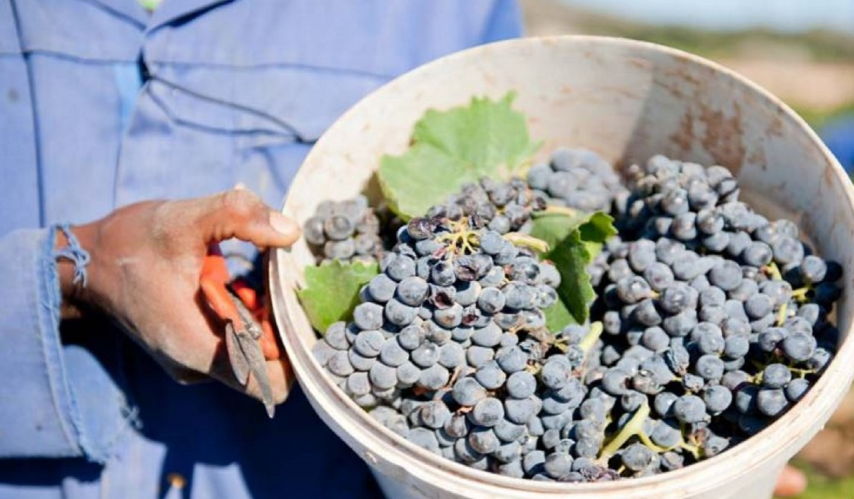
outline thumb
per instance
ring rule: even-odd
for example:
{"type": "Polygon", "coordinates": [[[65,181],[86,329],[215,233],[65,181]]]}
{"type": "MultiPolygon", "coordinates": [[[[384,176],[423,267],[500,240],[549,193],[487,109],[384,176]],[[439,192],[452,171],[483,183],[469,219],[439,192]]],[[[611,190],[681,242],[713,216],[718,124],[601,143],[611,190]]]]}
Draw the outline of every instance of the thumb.
{"type": "Polygon", "coordinates": [[[256,194],[244,189],[235,189],[203,199],[204,211],[200,221],[200,227],[206,242],[220,241],[235,238],[252,243],[260,247],[280,247],[292,245],[300,237],[300,229],[296,222],[269,207],[256,194]]]}

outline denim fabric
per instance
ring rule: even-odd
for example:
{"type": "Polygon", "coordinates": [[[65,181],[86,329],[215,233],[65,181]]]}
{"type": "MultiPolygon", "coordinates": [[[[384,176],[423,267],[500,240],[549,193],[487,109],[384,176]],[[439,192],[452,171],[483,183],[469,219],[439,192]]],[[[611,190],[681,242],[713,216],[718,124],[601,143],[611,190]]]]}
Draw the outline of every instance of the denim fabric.
{"type": "MultiPolygon", "coordinates": [[[[242,183],[278,207],[296,169],[317,138],[345,109],[392,77],[448,52],[520,34],[519,11],[513,0],[292,0],[167,0],[150,15],[134,0],[0,0],[0,279],[0,497],[30,498],[159,497],[372,497],[378,493],[364,463],[322,424],[298,389],[269,421],[261,405],[215,383],[187,386],[176,385],[142,350],[104,319],[59,322],[60,297],[53,250],[52,224],[90,222],[125,204],[152,198],[182,198],[211,194],[242,183]]],[[[241,244],[223,248],[251,259],[255,251],[241,244]]]]}

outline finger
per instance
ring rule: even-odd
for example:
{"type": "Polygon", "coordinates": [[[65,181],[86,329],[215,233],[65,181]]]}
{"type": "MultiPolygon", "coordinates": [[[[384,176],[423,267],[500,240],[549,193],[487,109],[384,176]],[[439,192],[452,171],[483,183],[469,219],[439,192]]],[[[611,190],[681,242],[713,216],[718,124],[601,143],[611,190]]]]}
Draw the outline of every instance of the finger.
{"type": "MultiPolygon", "coordinates": [[[[214,352],[209,355],[213,360],[210,364],[206,373],[176,364],[172,359],[165,356],[155,356],[155,358],[171,378],[181,385],[191,385],[215,380],[239,392],[249,396],[259,401],[263,401],[259,383],[254,376],[250,376],[246,386],[237,380],[233,371],[223,342],[219,341],[217,343],[203,342],[198,345],[199,349],[207,350],[213,348],[214,352]]],[[[274,360],[266,361],[266,367],[274,404],[282,404],[287,398],[293,385],[295,378],[290,362],[285,356],[274,360]]]]}
{"type": "Polygon", "coordinates": [[[294,383],[295,377],[290,361],[287,357],[283,356],[275,360],[267,361],[267,369],[275,404],[281,404],[286,400],[294,383]]]}
{"type": "MultiPolygon", "coordinates": [[[[273,399],[273,403],[276,405],[283,403],[288,397],[294,381],[294,375],[289,360],[283,356],[282,358],[266,362],[266,368],[273,399]]],[[[254,376],[250,376],[249,381],[246,387],[241,387],[241,391],[259,400],[263,400],[258,380],[254,376]]]]}
{"type": "Polygon", "coordinates": [[[200,221],[200,228],[206,241],[220,241],[232,238],[236,238],[253,243],[260,247],[282,247],[291,245],[297,240],[300,234],[299,226],[292,220],[277,211],[273,210],[263,203],[260,198],[250,191],[241,189],[228,191],[202,200],[204,213],[200,221]]]}
{"type": "Polygon", "coordinates": [[[782,497],[793,497],[799,495],[805,491],[807,484],[807,480],[805,474],[801,471],[791,466],[787,465],[783,470],[778,478],[774,492],[775,496],[782,497]]]}
{"type": "Polygon", "coordinates": [[[179,364],[174,360],[161,352],[152,351],[151,353],[153,358],[163,369],[170,378],[179,384],[184,385],[192,385],[211,381],[214,379],[207,374],[184,366],[179,364]]]}
{"type": "MultiPolygon", "coordinates": [[[[182,349],[180,356],[182,364],[190,368],[206,373],[211,377],[242,393],[246,394],[258,400],[262,400],[260,386],[254,376],[249,376],[249,381],[246,385],[236,377],[225,341],[221,334],[201,334],[194,337],[192,352],[182,349]]],[[[274,360],[268,360],[265,366],[268,372],[268,377],[275,404],[282,403],[286,398],[294,381],[294,375],[289,362],[286,358],[277,356],[274,360]]],[[[201,314],[198,318],[202,320],[211,331],[221,331],[223,326],[219,321],[207,314],[201,314]]],[[[186,327],[191,330],[196,329],[196,321],[187,321],[186,327]]],[[[197,296],[197,305],[204,299],[200,292],[197,296]]]]}
{"type": "MultiPolygon", "coordinates": [[[[223,347],[217,353],[208,371],[211,377],[242,393],[261,401],[262,397],[260,386],[254,375],[249,377],[249,382],[245,386],[237,380],[232,369],[227,353],[223,347]]],[[[267,375],[275,404],[281,404],[287,397],[292,387],[295,377],[289,360],[285,356],[275,360],[267,360],[266,365],[267,375]]]]}
{"type": "Polygon", "coordinates": [[[265,277],[263,281],[264,287],[264,291],[262,298],[260,317],[263,332],[262,341],[262,346],[266,358],[271,360],[285,357],[284,349],[273,314],[271,299],[269,264],[270,255],[267,251],[262,258],[265,277]]]}
{"type": "Polygon", "coordinates": [[[187,369],[182,369],[175,372],[171,373],[172,377],[180,384],[185,385],[193,385],[213,381],[213,379],[207,374],[187,369]]]}
{"type": "Polygon", "coordinates": [[[266,317],[262,317],[260,322],[263,333],[260,341],[265,359],[269,360],[278,359],[283,356],[283,350],[280,346],[274,327],[270,320],[266,317]]]}

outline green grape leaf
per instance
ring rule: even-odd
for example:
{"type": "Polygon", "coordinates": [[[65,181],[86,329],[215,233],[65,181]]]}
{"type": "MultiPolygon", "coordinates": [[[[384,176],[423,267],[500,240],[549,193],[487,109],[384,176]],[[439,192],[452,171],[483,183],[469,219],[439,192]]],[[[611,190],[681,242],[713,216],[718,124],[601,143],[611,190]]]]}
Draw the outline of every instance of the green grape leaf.
{"type": "Polygon", "coordinates": [[[596,296],[587,267],[608,239],[617,233],[613,223],[613,218],[602,212],[584,213],[561,209],[550,213],[547,211],[534,220],[531,235],[547,242],[552,249],[543,257],[554,264],[561,276],[561,283],[557,290],[560,301],[545,311],[547,326],[554,334],[572,323],[583,324],[589,319],[589,308],[596,296]]]}
{"type": "Polygon", "coordinates": [[[468,168],[462,160],[449,157],[441,151],[429,146],[415,146],[402,156],[395,157],[387,156],[383,157],[378,176],[379,183],[390,209],[404,219],[409,219],[416,216],[424,216],[431,206],[443,202],[448,196],[459,191],[463,184],[477,181],[479,177],[478,173],[468,168]]]}
{"type": "Polygon", "coordinates": [[[602,248],[595,250],[597,244],[601,245],[618,232],[613,224],[613,217],[603,212],[597,212],[589,213],[561,207],[549,207],[545,210],[534,214],[531,236],[544,241],[553,249],[573,231],[577,229],[581,231],[581,240],[589,244],[591,249],[595,249],[593,256],[602,248]]]}
{"type": "Polygon", "coordinates": [[[591,215],[587,213],[568,208],[549,206],[543,211],[534,213],[532,223],[531,236],[544,241],[553,249],[574,230],[589,219],[591,215]]]}
{"type": "Polygon", "coordinates": [[[560,331],[568,325],[577,323],[577,322],[567,308],[563,301],[559,298],[556,302],[546,309],[543,310],[545,316],[547,329],[555,334],[560,331]]]}
{"type": "Polygon", "coordinates": [[[342,263],[337,260],[317,266],[306,266],[305,275],[306,287],[297,292],[299,298],[312,326],[322,335],[333,322],[350,320],[354,307],[359,303],[359,294],[361,287],[379,273],[379,267],[377,263],[342,263]]]}
{"type": "MultiPolygon", "coordinates": [[[[580,230],[574,230],[547,255],[547,259],[553,262],[561,276],[561,283],[557,290],[559,298],[566,308],[573,321],[566,324],[556,324],[559,328],[550,330],[556,333],[570,323],[583,324],[588,318],[590,305],[595,298],[595,293],[586,268],[592,258],[586,245],[581,239],[580,230]]],[[[555,320],[547,317],[547,323],[555,320]]]]}
{"type": "Polygon", "coordinates": [[[594,245],[598,244],[601,251],[601,245],[619,232],[614,225],[614,218],[603,212],[595,212],[588,217],[584,222],[579,225],[579,229],[581,234],[581,239],[590,245],[594,245]]]}
{"type": "Polygon", "coordinates": [[[524,115],[510,108],[516,94],[512,92],[495,101],[488,98],[473,98],[470,104],[444,111],[430,110],[415,124],[410,147],[402,156],[383,156],[378,174],[379,184],[390,207],[403,219],[424,215],[431,206],[442,202],[449,196],[459,191],[463,184],[476,181],[481,177],[508,178],[522,168],[541,144],[532,142],[524,115]]]}

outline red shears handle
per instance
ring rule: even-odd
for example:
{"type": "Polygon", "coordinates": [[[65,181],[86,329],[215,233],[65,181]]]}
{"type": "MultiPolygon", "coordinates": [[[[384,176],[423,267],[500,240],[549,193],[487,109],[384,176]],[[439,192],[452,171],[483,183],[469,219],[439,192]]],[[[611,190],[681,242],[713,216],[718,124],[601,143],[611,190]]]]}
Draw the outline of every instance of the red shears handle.
{"type": "Polygon", "coordinates": [[[236,329],[243,330],[245,326],[228,290],[229,286],[248,309],[252,312],[262,331],[260,342],[265,358],[269,360],[282,358],[282,351],[273,327],[270,321],[270,310],[266,299],[260,301],[257,294],[245,281],[239,279],[231,281],[227,268],[226,261],[216,244],[212,244],[203,263],[200,285],[210,307],[222,320],[233,322],[236,329]]]}

